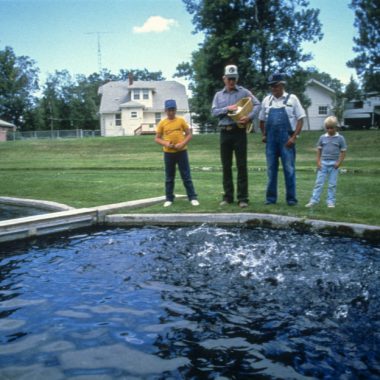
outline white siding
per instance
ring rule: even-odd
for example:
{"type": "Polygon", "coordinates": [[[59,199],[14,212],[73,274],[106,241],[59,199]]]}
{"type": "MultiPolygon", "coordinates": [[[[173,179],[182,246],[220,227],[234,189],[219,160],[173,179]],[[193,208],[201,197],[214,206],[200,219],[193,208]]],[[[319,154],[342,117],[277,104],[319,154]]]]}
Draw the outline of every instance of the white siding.
{"type": "Polygon", "coordinates": [[[333,101],[332,95],[330,92],[319,86],[311,84],[306,87],[305,94],[307,97],[311,99],[311,106],[307,108],[307,113],[308,119],[304,126],[304,130],[323,130],[323,125],[324,119],[328,116],[332,115],[333,101]],[[327,114],[320,114],[320,107],[327,107],[327,114]]]}
{"type": "Polygon", "coordinates": [[[140,108],[126,108],[122,110],[122,126],[125,135],[134,135],[134,131],[140,126],[143,121],[143,110],[140,108]],[[136,115],[136,117],[132,117],[132,113],[136,115]]]}
{"type": "Polygon", "coordinates": [[[104,136],[122,136],[124,135],[124,131],[122,127],[120,126],[116,126],[115,123],[115,114],[102,114],[101,117],[101,135],[104,136]]]}

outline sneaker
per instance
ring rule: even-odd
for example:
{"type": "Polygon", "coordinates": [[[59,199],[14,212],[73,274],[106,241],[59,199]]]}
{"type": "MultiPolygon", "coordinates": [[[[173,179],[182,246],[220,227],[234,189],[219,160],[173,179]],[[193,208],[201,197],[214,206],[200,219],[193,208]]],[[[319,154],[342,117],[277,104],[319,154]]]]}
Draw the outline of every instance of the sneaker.
{"type": "Polygon", "coordinates": [[[166,201],[163,206],[164,207],[168,207],[172,205],[174,203],[171,201],[166,201]]]}
{"type": "Polygon", "coordinates": [[[305,205],[306,208],[310,208],[316,205],[316,203],[310,202],[305,205]]]}
{"type": "Polygon", "coordinates": [[[198,200],[194,199],[190,201],[191,205],[194,206],[199,206],[200,204],[198,200]]]}
{"type": "Polygon", "coordinates": [[[238,204],[240,208],[244,208],[248,207],[248,203],[243,201],[239,202],[238,204]]]}
{"type": "Polygon", "coordinates": [[[275,202],[269,201],[265,201],[266,202],[263,204],[267,205],[273,205],[277,203],[275,202]]]}
{"type": "Polygon", "coordinates": [[[229,202],[225,200],[224,200],[220,202],[219,205],[220,206],[225,206],[230,204],[233,202],[229,202]]]}
{"type": "Polygon", "coordinates": [[[335,208],[335,204],[330,203],[330,204],[327,205],[328,208],[335,208]]]}

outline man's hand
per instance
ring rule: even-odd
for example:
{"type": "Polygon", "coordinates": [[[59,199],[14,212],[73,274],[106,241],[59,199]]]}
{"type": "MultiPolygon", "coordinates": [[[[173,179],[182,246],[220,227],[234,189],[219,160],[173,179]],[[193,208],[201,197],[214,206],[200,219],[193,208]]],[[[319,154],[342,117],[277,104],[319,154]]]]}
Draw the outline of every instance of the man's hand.
{"type": "Polygon", "coordinates": [[[288,140],[286,144],[284,145],[288,148],[290,148],[295,144],[296,138],[295,136],[291,136],[288,140]]]}
{"type": "Polygon", "coordinates": [[[227,110],[230,111],[236,111],[238,107],[237,106],[236,104],[228,106],[227,105],[227,110]]]}
{"type": "Polygon", "coordinates": [[[265,143],[267,142],[267,139],[266,135],[262,135],[262,142],[265,143]]]}
{"type": "Polygon", "coordinates": [[[243,116],[243,117],[239,119],[238,123],[244,125],[250,122],[251,121],[249,117],[247,116],[243,116]]]}

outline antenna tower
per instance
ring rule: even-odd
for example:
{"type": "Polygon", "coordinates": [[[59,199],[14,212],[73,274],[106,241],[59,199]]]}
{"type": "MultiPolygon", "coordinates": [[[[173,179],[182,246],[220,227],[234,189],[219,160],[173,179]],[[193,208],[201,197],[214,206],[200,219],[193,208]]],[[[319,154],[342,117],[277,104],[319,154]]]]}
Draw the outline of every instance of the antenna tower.
{"type": "Polygon", "coordinates": [[[94,32],[89,32],[85,34],[96,34],[97,36],[97,51],[98,69],[99,73],[101,72],[102,68],[102,59],[101,46],[100,35],[103,34],[108,34],[111,32],[101,32],[98,31],[94,32]]]}

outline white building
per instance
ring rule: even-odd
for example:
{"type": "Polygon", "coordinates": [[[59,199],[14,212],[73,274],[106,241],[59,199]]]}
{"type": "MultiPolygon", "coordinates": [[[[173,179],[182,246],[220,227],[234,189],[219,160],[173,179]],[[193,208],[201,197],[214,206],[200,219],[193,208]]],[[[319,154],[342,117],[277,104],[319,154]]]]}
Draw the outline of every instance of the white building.
{"type": "Polygon", "coordinates": [[[177,106],[177,115],[184,117],[189,123],[189,106],[185,86],[175,81],[133,81],[130,77],[129,81],[118,81],[110,82],[100,87],[98,92],[101,96],[101,102],[99,111],[101,132],[101,136],[118,136],[144,134],[154,134],[157,123],[165,116],[164,107],[165,100],[170,99],[176,100],[177,106]]]}
{"type": "Polygon", "coordinates": [[[329,87],[314,79],[310,79],[306,84],[305,94],[311,101],[311,105],[305,110],[307,116],[304,125],[303,130],[322,130],[324,127],[324,119],[329,116],[334,114],[333,111],[335,99],[335,91],[329,87]]]}

